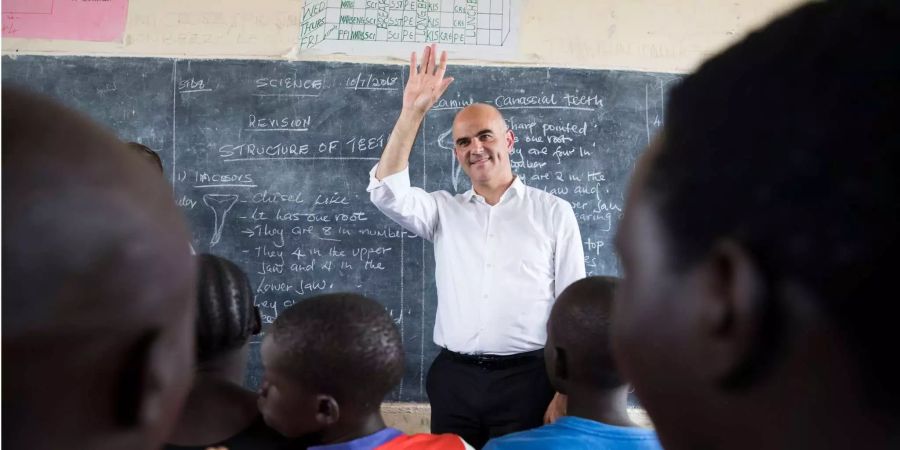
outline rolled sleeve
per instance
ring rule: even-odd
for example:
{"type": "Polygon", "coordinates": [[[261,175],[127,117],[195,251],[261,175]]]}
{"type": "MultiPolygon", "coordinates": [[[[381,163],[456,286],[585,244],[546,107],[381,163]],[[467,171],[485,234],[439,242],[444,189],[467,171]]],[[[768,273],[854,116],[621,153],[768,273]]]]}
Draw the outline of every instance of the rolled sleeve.
{"type": "Polygon", "coordinates": [[[369,172],[369,183],[367,188],[372,202],[382,213],[409,231],[428,240],[432,240],[437,219],[437,206],[434,198],[422,189],[411,187],[408,167],[379,181],[375,175],[378,167],[377,163],[369,172]]]}
{"type": "Polygon", "coordinates": [[[411,187],[408,167],[399,172],[388,176],[380,181],[375,175],[378,168],[378,163],[369,171],[369,183],[366,191],[371,193],[380,188],[385,187],[390,190],[394,197],[403,197],[411,187]]]}

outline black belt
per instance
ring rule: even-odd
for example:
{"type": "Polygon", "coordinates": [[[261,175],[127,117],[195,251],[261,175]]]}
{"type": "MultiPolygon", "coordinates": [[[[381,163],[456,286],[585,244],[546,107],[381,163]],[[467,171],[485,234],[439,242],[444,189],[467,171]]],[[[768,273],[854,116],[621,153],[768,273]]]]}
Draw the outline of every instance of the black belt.
{"type": "Polygon", "coordinates": [[[544,359],[544,349],[509,355],[481,354],[469,354],[457,353],[443,348],[440,353],[445,355],[451,359],[466,364],[478,366],[487,369],[503,369],[513,367],[544,359]]]}

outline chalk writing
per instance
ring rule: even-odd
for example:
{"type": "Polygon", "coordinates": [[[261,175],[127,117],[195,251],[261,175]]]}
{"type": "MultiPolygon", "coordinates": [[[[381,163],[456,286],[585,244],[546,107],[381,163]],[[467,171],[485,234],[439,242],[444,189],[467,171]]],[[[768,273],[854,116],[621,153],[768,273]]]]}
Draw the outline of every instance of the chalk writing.
{"type": "MultiPolygon", "coordinates": [[[[390,220],[369,202],[369,170],[376,164],[387,143],[400,104],[407,68],[402,66],[319,62],[62,58],[4,57],[3,80],[52,89],[129,139],[147,143],[159,151],[177,203],[191,224],[194,251],[216,253],[236,261],[249,275],[264,324],[270,323],[287,307],[312,294],[342,291],[360,292],[380,300],[394,315],[409,352],[403,400],[424,401],[423,374],[434,352],[429,321],[435,314],[434,262],[429,243],[390,220]]],[[[499,106],[514,137],[509,160],[515,174],[527,185],[561,197],[570,204],[579,223],[588,274],[617,274],[619,269],[611,243],[621,219],[625,187],[638,154],[665,124],[665,84],[676,78],[661,74],[512,67],[482,67],[459,65],[452,68],[456,80],[422,122],[409,163],[410,184],[428,191],[445,190],[458,195],[472,188],[468,177],[457,159],[451,126],[455,112],[478,101],[499,106]]],[[[434,26],[433,14],[458,13],[463,27],[478,27],[480,3],[358,0],[331,19],[325,16],[341,1],[307,2],[305,34],[326,33],[341,17],[366,17],[365,24],[343,24],[376,33],[400,31],[413,39],[434,26]],[[372,8],[372,19],[354,10],[372,8]]],[[[244,23],[243,19],[211,14],[187,18],[194,23],[244,23]]],[[[259,373],[258,363],[252,363],[251,379],[259,373]]]]}
{"type": "Polygon", "coordinates": [[[207,194],[203,196],[203,202],[213,213],[214,233],[210,241],[210,246],[214,246],[220,241],[227,214],[238,200],[238,196],[230,194],[207,194]]]}

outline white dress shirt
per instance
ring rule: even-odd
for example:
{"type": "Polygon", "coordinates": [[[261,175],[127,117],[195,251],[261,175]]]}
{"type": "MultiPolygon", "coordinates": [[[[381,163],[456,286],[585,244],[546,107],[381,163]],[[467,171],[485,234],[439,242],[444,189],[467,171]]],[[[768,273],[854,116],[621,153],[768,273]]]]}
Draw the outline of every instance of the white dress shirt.
{"type": "Polygon", "coordinates": [[[438,302],[433,339],[436,344],[458,353],[507,355],[542,349],[546,340],[546,323],[554,300],[569,284],[585,277],[584,258],[580,232],[573,210],[569,203],[549,193],[527,186],[517,177],[494,207],[471,189],[463,194],[453,195],[446,191],[428,192],[410,185],[408,169],[379,180],[375,177],[377,166],[371,170],[368,191],[375,206],[390,218],[411,232],[434,243],[438,302]]]}

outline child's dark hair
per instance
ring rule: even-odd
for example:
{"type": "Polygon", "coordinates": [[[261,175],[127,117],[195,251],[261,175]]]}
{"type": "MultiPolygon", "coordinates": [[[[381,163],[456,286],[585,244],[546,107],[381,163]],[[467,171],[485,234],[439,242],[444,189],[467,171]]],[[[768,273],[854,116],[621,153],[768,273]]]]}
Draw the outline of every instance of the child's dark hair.
{"type": "Polygon", "coordinates": [[[379,408],[383,399],[400,380],[404,370],[404,355],[400,334],[390,316],[378,302],[358,294],[337,293],[318,296],[303,300],[282,312],[275,321],[272,332],[274,340],[286,355],[280,362],[281,366],[304,386],[334,396],[339,403],[350,404],[365,411],[379,408]]]}
{"type": "Polygon", "coordinates": [[[147,159],[157,167],[162,174],[163,171],[163,167],[161,159],[157,153],[149,147],[143,144],[136,142],[127,142],[126,145],[133,150],[134,150],[143,157],[147,159]]]}
{"type": "Polygon", "coordinates": [[[210,254],[198,255],[199,268],[198,291],[198,313],[196,323],[197,349],[197,357],[199,364],[211,360],[229,351],[237,349],[246,344],[251,336],[260,332],[260,320],[258,310],[254,305],[253,291],[246,275],[238,266],[226,259],[210,254]]]}
{"type": "Polygon", "coordinates": [[[615,367],[610,342],[611,317],[615,291],[619,280],[613,277],[603,276],[592,276],[574,282],[561,293],[554,305],[551,315],[551,325],[555,345],[563,349],[571,366],[568,370],[571,381],[604,389],[613,389],[625,384],[615,367]]]}

